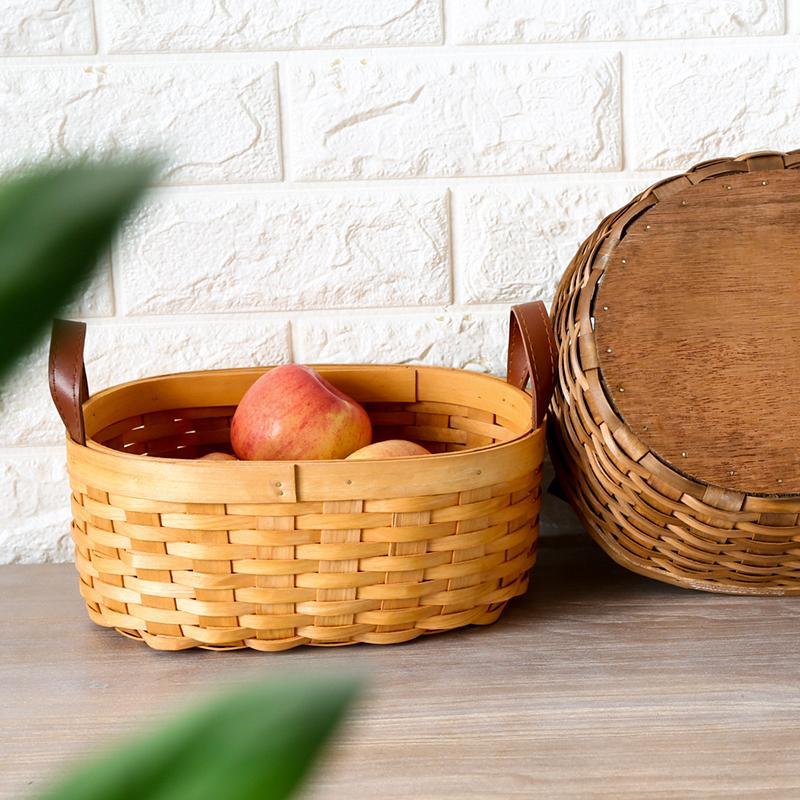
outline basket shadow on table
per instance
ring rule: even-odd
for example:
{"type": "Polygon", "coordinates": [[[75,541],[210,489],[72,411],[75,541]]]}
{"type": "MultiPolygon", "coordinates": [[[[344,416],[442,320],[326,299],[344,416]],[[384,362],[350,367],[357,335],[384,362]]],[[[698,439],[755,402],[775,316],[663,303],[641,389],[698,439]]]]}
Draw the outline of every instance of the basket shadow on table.
{"type": "Polygon", "coordinates": [[[569,532],[545,533],[540,537],[537,561],[531,573],[529,589],[526,594],[512,601],[504,614],[493,626],[498,627],[507,623],[518,624],[569,614],[568,606],[581,605],[581,614],[587,613],[587,603],[597,607],[599,613],[606,604],[624,603],[627,598],[641,598],[643,594],[656,598],[676,600],[691,595],[686,590],[640,576],[618,565],[593,541],[588,533],[577,525],[569,532]]]}

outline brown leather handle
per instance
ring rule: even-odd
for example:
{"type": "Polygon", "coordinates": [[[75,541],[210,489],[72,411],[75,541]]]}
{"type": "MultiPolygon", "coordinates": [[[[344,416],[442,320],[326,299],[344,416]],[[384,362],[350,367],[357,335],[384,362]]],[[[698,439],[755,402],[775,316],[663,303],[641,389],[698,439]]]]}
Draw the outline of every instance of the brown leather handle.
{"type": "Polygon", "coordinates": [[[85,444],[85,431],[82,405],[89,397],[84,361],[84,347],[86,328],[84,323],[56,319],[53,323],[51,337],[49,364],[49,384],[52,398],[70,437],[79,444],[85,444]]]}
{"type": "Polygon", "coordinates": [[[530,377],[532,385],[533,425],[537,429],[544,420],[553,390],[556,370],[557,352],[552,326],[544,302],[537,301],[512,307],[510,317],[508,359],[508,382],[520,388],[525,388],[530,377]]]}

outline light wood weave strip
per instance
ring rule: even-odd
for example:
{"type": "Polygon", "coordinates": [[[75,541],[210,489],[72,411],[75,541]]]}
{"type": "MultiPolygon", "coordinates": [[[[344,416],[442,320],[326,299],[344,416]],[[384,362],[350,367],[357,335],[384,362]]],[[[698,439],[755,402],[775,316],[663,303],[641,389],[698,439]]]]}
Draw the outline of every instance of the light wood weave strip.
{"type": "Polygon", "coordinates": [[[741,594],[800,594],[800,495],[767,496],[751,495],[688,479],[652,453],[615,410],[607,396],[599,371],[593,320],[594,301],[610,255],[625,235],[627,226],[659,202],[692,185],[738,173],[800,169],[800,150],[787,153],[764,152],[703,162],[686,173],[657,183],[602,221],[594,233],[580,247],[561,280],[552,311],[559,356],[559,374],[551,407],[550,452],[562,487],[590,534],[617,562],[638,573],[684,587],[741,594]]]}
{"type": "Polygon", "coordinates": [[[196,455],[229,447],[230,387],[239,393],[262,372],[255,370],[198,373],[139,381],[99,393],[86,403],[87,446],[67,442],[72,493],[73,529],[81,591],[91,619],[162,650],[250,648],[275,652],[300,645],[391,644],[471,624],[493,623],[510,599],[524,592],[536,557],[544,428],[531,430],[531,399],[521,390],[488,376],[431,367],[319,368],[330,379],[364,402],[373,420],[377,438],[409,437],[439,454],[428,457],[377,462],[222,462],[194,460],[196,455]]]}

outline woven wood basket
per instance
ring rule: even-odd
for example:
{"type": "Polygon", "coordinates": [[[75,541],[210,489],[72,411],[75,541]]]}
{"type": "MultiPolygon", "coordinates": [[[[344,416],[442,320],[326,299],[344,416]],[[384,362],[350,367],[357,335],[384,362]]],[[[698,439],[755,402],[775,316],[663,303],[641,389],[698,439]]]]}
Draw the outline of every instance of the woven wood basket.
{"type": "Polygon", "coordinates": [[[67,458],[72,491],[73,531],[81,592],[92,620],[162,650],[250,648],[277,652],[301,645],[392,644],[459,627],[494,622],[510,599],[525,592],[536,556],[545,411],[550,398],[555,360],[551,328],[543,304],[534,303],[512,309],[508,382],[473,372],[418,366],[321,366],[316,368],[335,385],[365,405],[374,425],[374,440],[405,437],[431,449],[432,456],[376,461],[245,462],[194,460],[209,451],[230,450],[229,427],[237,402],[264,369],[239,369],[166,375],[119,385],[88,398],[82,352],[85,329],[78,323],[56,322],[51,347],[51,391],[67,428],[67,458]],[[533,373],[533,397],[522,389],[533,373]]]}
{"type": "Polygon", "coordinates": [[[548,437],[559,484],[591,535],[614,560],[635,572],[683,587],[742,594],[800,594],[800,419],[796,397],[800,364],[798,303],[800,231],[800,151],[789,153],[758,153],[706,162],[649,188],[606,219],[582,245],[562,278],[552,310],[560,362],[548,437]],[[681,314],[694,314],[690,330],[683,330],[681,314]]]}

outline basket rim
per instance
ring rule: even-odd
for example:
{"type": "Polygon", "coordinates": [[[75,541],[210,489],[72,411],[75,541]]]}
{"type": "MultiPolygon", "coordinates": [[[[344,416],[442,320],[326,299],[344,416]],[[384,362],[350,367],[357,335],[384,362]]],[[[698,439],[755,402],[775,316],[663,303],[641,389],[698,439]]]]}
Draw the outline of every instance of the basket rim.
{"type": "MultiPolygon", "coordinates": [[[[311,368],[321,372],[340,369],[352,370],[391,369],[399,371],[432,371],[466,374],[478,380],[492,381],[530,402],[532,395],[496,375],[457,368],[432,365],[326,363],[322,364],[307,364],[311,368]]],[[[171,378],[184,378],[235,373],[240,374],[261,374],[282,365],[269,365],[254,367],[224,368],[209,370],[198,370],[158,374],[113,385],[90,396],[83,405],[84,413],[94,404],[108,399],[116,393],[130,387],[171,378]]],[[[534,428],[531,421],[530,428],[504,442],[478,446],[458,453],[452,452],[368,460],[371,464],[430,461],[468,452],[473,453],[505,446],[522,439],[541,429],[534,428]]],[[[186,464],[197,459],[170,458],[131,453],[108,447],[87,436],[87,445],[82,445],[73,441],[76,446],[124,457],[130,459],[144,460],[148,463],[156,461],[175,464],[186,464]]],[[[347,459],[299,459],[295,460],[272,460],[224,462],[224,466],[262,464],[331,464],[342,463],[347,459]]]]}
{"type": "Polygon", "coordinates": [[[530,464],[542,464],[545,448],[545,424],[511,440],[481,448],[414,458],[375,460],[242,461],[234,462],[137,456],[97,445],[84,446],[66,436],[67,466],[71,478],[119,495],[132,495],[170,502],[203,503],[292,503],[310,501],[395,498],[430,495],[432,483],[438,487],[437,494],[445,494],[514,481],[530,471],[530,464]],[[420,471],[418,461],[423,459],[428,469],[420,471]],[[237,479],[231,483],[230,478],[235,467],[237,479]],[[519,469],[509,469],[509,458],[519,469]]]}
{"type": "MultiPolygon", "coordinates": [[[[533,429],[531,421],[519,435],[512,429],[508,440],[465,450],[414,457],[352,461],[344,459],[283,461],[216,461],[149,456],[112,449],[89,438],[84,446],[66,435],[68,468],[73,479],[92,485],[102,485],[106,491],[122,495],[133,494],[159,500],[204,503],[287,503],[317,500],[405,497],[430,494],[431,483],[440,488],[442,494],[507,482],[523,475],[530,463],[542,463],[545,446],[545,424],[533,429]],[[509,460],[521,468],[508,470],[509,460]]],[[[477,383],[500,385],[507,396],[523,402],[526,409],[531,407],[531,397],[524,391],[496,376],[449,368],[406,365],[319,365],[330,370],[355,370],[359,372],[390,368],[396,372],[431,371],[465,373],[477,383]]],[[[105,389],[86,401],[86,412],[124,388],[172,378],[210,377],[218,379],[231,373],[258,375],[270,367],[250,367],[166,374],[132,381],[105,389]]],[[[509,416],[513,417],[514,403],[509,403],[509,416]]],[[[518,418],[521,410],[518,404],[514,413],[518,418]]]]}

